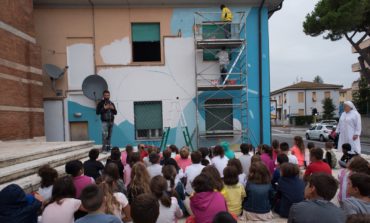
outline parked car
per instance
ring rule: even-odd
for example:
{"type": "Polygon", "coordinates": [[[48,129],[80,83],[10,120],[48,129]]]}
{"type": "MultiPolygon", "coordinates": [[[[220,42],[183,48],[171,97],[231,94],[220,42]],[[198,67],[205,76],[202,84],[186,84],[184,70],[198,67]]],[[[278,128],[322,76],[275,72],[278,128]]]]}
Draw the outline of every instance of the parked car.
{"type": "Polygon", "coordinates": [[[339,123],[335,120],[321,120],[319,124],[327,125],[331,125],[335,126],[339,123]]]}
{"type": "Polygon", "coordinates": [[[329,138],[329,136],[333,129],[333,125],[321,124],[317,124],[312,126],[306,131],[306,139],[314,139],[322,141],[327,141],[329,138]]]}
{"type": "Polygon", "coordinates": [[[311,128],[319,124],[324,125],[331,125],[335,127],[337,126],[338,122],[335,120],[321,120],[321,121],[317,123],[313,123],[310,125],[310,129],[311,128]]]}

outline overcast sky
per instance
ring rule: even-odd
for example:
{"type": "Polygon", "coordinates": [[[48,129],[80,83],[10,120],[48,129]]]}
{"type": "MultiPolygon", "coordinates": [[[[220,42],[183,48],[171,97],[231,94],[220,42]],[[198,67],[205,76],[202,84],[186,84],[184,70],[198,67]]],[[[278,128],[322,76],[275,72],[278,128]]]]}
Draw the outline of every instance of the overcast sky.
{"type": "Polygon", "coordinates": [[[333,42],[322,38],[322,36],[314,37],[308,36],[303,33],[303,22],[307,14],[313,10],[318,0],[285,0],[283,4],[283,8],[272,16],[269,21],[270,53],[270,58],[271,90],[275,90],[291,84],[298,78],[299,80],[312,81],[316,75],[320,75],[323,79],[325,83],[345,85],[343,87],[350,87],[351,83],[359,77],[359,74],[351,72],[351,65],[357,61],[357,55],[351,53],[351,47],[348,41],[345,39],[333,42]]]}

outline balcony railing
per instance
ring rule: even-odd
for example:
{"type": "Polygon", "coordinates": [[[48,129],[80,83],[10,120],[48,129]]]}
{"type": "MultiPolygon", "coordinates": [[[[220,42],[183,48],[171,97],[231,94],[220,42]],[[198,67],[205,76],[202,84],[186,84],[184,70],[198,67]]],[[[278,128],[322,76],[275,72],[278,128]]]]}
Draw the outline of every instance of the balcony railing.
{"type": "Polygon", "coordinates": [[[233,40],[246,39],[246,31],[245,33],[246,25],[246,16],[245,12],[236,12],[232,15],[234,17],[232,22],[225,22],[221,21],[221,13],[217,12],[196,12],[194,22],[194,36],[197,41],[206,40],[220,40],[231,39],[233,40]]]}

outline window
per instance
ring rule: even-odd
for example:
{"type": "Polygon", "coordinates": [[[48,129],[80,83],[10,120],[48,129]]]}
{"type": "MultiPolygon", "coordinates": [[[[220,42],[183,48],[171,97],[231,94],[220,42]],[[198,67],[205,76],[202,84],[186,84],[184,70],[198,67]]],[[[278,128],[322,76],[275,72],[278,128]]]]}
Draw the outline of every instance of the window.
{"type": "Polygon", "coordinates": [[[319,126],[317,126],[316,130],[321,130],[323,128],[320,124],[319,126]]]}
{"type": "Polygon", "coordinates": [[[282,99],[280,95],[279,95],[278,99],[279,101],[279,105],[283,104],[282,103],[282,99]]]}
{"type": "Polygon", "coordinates": [[[149,101],[145,102],[134,102],[134,113],[135,133],[136,139],[157,139],[161,138],[162,134],[163,125],[162,118],[162,102],[158,101],[149,101]]]}
{"type": "MultiPolygon", "coordinates": [[[[212,100],[207,100],[205,103],[206,108],[205,113],[205,118],[206,130],[207,132],[211,131],[215,131],[216,134],[218,130],[219,133],[224,133],[228,131],[233,130],[233,110],[231,106],[224,106],[227,105],[232,104],[232,99],[210,99],[212,100]],[[224,105],[222,106],[216,106],[218,105],[224,105]]],[[[215,133],[210,133],[210,134],[214,134],[215,133]]]]}
{"type": "Polygon", "coordinates": [[[314,102],[318,101],[317,100],[316,92],[312,92],[312,101],[314,102]]]}
{"type": "Polygon", "coordinates": [[[324,97],[326,98],[330,98],[331,96],[330,92],[331,93],[330,91],[326,91],[325,93],[324,91],[324,97]]]}
{"type": "Polygon", "coordinates": [[[284,98],[283,96],[284,100],[284,104],[287,103],[287,95],[288,94],[284,93],[284,98]]]}
{"type": "Polygon", "coordinates": [[[304,109],[300,109],[298,110],[299,116],[304,116],[304,109]]]}
{"type": "Polygon", "coordinates": [[[132,23],[131,26],[132,37],[133,57],[133,62],[152,62],[161,61],[161,54],[160,31],[160,23],[132,23]]]}
{"type": "Polygon", "coordinates": [[[298,92],[298,103],[303,103],[304,101],[304,92],[298,92]]]}

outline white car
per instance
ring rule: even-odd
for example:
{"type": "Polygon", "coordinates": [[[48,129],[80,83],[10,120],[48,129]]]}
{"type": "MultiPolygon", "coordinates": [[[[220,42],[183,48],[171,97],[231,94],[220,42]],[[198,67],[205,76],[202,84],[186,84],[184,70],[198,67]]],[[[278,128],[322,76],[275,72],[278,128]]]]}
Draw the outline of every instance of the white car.
{"type": "Polygon", "coordinates": [[[316,139],[321,141],[325,141],[329,139],[329,136],[333,129],[333,125],[317,124],[310,127],[310,129],[306,131],[306,139],[316,139]]]}

